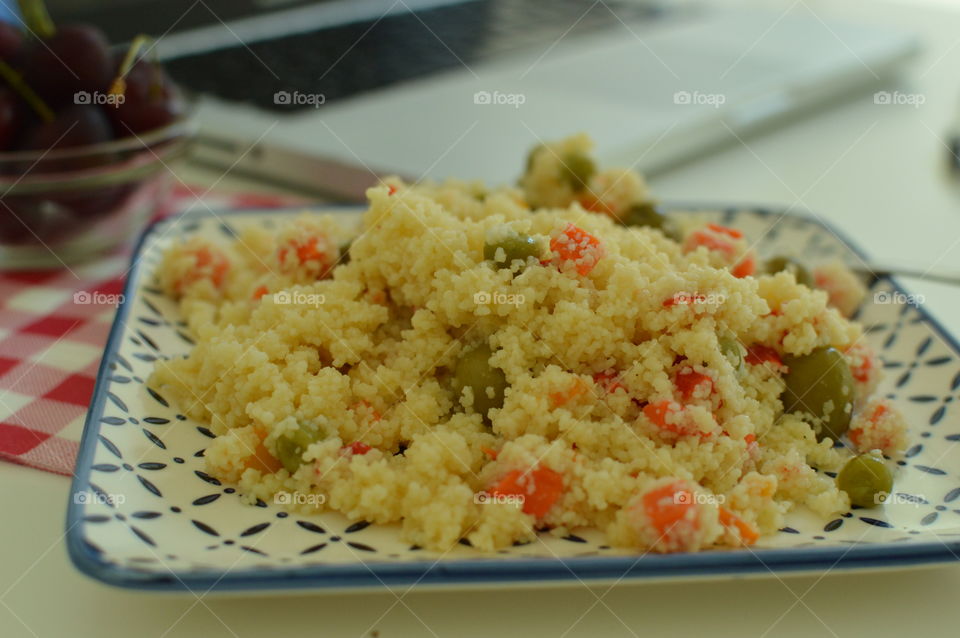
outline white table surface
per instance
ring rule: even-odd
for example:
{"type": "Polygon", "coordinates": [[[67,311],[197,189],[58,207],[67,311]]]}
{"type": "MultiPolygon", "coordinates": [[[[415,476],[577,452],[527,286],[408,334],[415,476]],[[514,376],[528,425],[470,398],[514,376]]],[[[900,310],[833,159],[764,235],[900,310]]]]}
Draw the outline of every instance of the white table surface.
{"type": "MultiPolygon", "coordinates": [[[[960,620],[960,565],[886,573],[846,574],[698,583],[623,584],[617,588],[574,586],[565,589],[435,593],[398,589],[370,594],[304,594],[276,597],[138,593],[109,588],[80,575],[68,561],[62,537],[69,481],[62,477],[0,462],[0,637],[43,636],[339,636],[660,636],[863,635],[867,617],[871,635],[956,635],[960,620]]],[[[926,97],[920,108],[875,105],[869,93],[651,181],[662,198],[794,204],[815,210],[851,235],[876,258],[891,257],[960,270],[960,182],[946,175],[943,133],[960,108],[960,6],[851,2],[829,7],[829,12],[857,16],[868,7],[870,19],[908,26],[923,35],[925,51],[894,88],[926,97]]],[[[960,296],[952,287],[910,281],[913,290],[924,295],[926,305],[951,331],[960,332],[960,296]]],[[[250,187],[229,177],[219,187],[250,187]]],[[[827,3],[810,2],[818,13],[828,13],[827,3]]],[[[203,180],[201,171],[186,176],[203,180]]]]}

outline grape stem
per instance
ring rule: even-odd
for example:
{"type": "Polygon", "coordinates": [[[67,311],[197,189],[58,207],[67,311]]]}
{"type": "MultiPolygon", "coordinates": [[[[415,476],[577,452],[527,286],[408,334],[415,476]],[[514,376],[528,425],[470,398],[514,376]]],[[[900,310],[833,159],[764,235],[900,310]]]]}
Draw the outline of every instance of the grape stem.
{"type": "Polygon", "coordinates": [[[126,90],[126,85],[125,78],[137,60],[141,48],[150,40],[149,36],[141,34],[133,39],[118,69],[117,74],[110,86],[109,94],[117,96],[125,95],[126,90]]]}
{"type": "Polygon", "coordinates": [[[51,109],[27,84],[19,73],[10,66],[7,62],[0,60],[0,75],[18,95],[24,99],[30,106],[44,121],[48,123],[54,121],[55,115],[51,109]]]}
{"type": "Polygon", "coordinates": [[[56,30],[54,23],[50,17],[45,5],[44,0],[18,0],[18,5],[25,24],[28,30],[40,39],[47,39],[51,37],[55,34],[56,30]]]}

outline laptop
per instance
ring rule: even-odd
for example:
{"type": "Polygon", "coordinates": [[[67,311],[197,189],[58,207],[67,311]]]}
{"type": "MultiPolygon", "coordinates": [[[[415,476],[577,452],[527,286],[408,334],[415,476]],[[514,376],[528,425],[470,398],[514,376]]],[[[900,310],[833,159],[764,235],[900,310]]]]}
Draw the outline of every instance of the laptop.
{"type": "Polygon", "coordinates": [[[584,130],[596,140],[600,159],[655,174],[777,122],[858,92],[868,96],[917,50],[916,38],[895,28],[825,19],[804,2],[769,10],[677,1],[666,5],[648,0],[91,0],[49,0],[55,20],[93,20],[118,42],[144,31],[158,36],[156,52],[179,83],[201,94],[199,115],[204,137],[198,156],[205,162],[324,192],[354,196],[377,174],[396,172],[413,179],[463,176],[497,182],[514,180],[523,167],[502,158],[522,158],[531,146],[584,130]]]}

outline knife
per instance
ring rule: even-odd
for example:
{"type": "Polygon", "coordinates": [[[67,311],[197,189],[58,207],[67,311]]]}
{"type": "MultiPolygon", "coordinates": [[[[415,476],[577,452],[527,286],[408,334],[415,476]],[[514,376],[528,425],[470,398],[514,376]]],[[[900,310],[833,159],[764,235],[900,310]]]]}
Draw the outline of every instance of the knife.
{"type": "MultiPolygon", "coordinates": [[[[198,165],[231,172],[253,180],[295,190],[308,195],[338,202],[355,203],[366,201],[365,191],[380,182],[384,177],[398,174],[393,171],[383,171],[305,152],[272,143],[258,142],[201,131],[196,137],[191,147],[189,160],[198,165]]],[[[417,181],[403,177],[409,184],[417,181]]]]}

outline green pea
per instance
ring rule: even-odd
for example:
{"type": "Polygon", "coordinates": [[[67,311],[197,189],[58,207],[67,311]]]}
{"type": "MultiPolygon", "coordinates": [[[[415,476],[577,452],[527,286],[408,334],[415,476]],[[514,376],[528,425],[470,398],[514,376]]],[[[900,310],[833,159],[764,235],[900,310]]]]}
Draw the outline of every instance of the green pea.
{"type": "Polygon", "coordinates": [[[821,347],[807,355],[784,358],[788,371],[784,377],[786,387],[781,397],[785,413],[798,412],[811,414],[816,420],[815,427],[819,441],[828,437],[836,441],[848,430],[851,418],[854,396],[854,381],[848,365],[842,353],[834,347],[821,347]]]}
{"type": "Polygon", "coordinates": [[[893,475],[883,460],[870,454],[863,454],[850,459],[844,466],[837,476],[836,481],[838,488],[847,493],[852,504],[864,507],[873,507],[883,502],[891,492],[893,485],[893,475]]]}
{"type": "Polygon", "coordinates": [[[774,274],[785,271],[793,274],[798,283],[810,287],[814,287],[814,281],[808,269],[795,259],[783,256],[775,256],[765,262],[765,272],[768,274],[774,274]]]}
{"type": "Polygon", "coordinates": [[[302,463],[302,456],[308,446],[312,443],[320,438],[319,432],[310,432],[302,428],[285,433],[278,438],[275,443],[278,460],[280,460],[284,468],[292,474],[295,473],[302,463]]]}
{"type": "Polygon", "coordinates": [[[656,204],[648,201],[635,204],[630,207],[623,216],[621,220],[625,225],[633,227],[646,227],[658,229],[667,237],[676,241],[680,241],[680,233],[671,220],[661,212],[656,204]]]}
{"type": "Polygon", "coordinates": [[[489,345],[483,343],[463,353],[455,367],[453,385],[458,394],[462,393],[463,389],[468,387],[472,389],[473,403],[473,409],[482,416],[485,422],[490,423],[488,413],[491,408],[501,408],[504,400],[504,392],[507,386],[507,381],[504,373],[501,369],[493,367],[489,361],[493,353],[489,345]],[[492,390],[492,396],[488,396],[488,389],[492,390]]]}
{"type": "Polygon", "coordinates": [[[497,268],[509,268],[514,261],[526,262],[529,257],[539,258],[543,252],[540,244],[532,236],[517,233],[511,230],[494,241],[488,240],[484,245],[484,259],[492,261],[497,268]],[[503,252],[503,259],[497,260],[497,253],[501,248],[503,252]]]}
{"type": "Polygon", "coordinates": [[[744,350],[739,341],[734,336],[725,336],[718,339],[719,349],[724,356],[730,362],[734,369],[738,371],[742,370],[744,361],[744,350]]]}
{"type": "Polygon", "coordinates": [[[563,177],[575,192],[579,192],[586,188],[587,184],[596,171],[595,163],[590,157],[581,152],[571,152],[564,155],[561,159],[561,169],[563,172],[563,177]]]}

